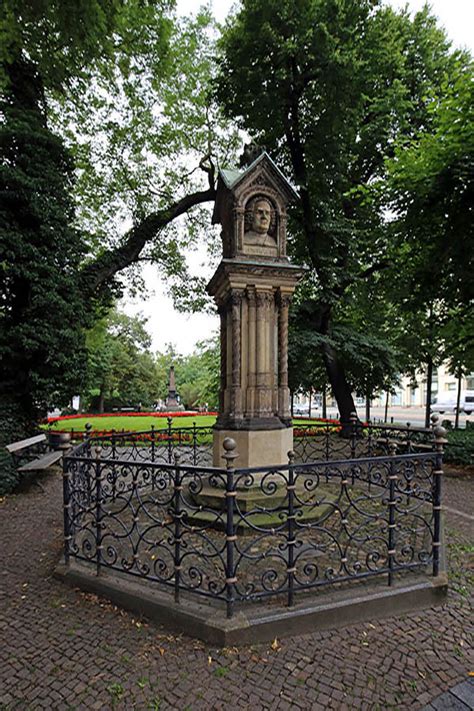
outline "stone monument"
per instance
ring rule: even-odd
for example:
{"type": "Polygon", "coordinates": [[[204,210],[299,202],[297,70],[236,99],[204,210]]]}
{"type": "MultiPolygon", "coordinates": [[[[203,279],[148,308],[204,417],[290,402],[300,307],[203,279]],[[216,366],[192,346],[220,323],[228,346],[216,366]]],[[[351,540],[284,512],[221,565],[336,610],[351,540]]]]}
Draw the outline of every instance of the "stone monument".
{"type": "Polygon", "coordinates": [[[183,406],[178,402],[176,388],[174,366],[171,366],[169,371],[168,394],[165,403],[165,407],[167,411],[171,411],[182,410],[183,406]]]}
{"type": "Polygon", "coordinates": [[[288,381],[288,309],[296,284],[303,274],[303,269],[290,263],[286,253],[287,204],[298,196],[267,153],[263,152],[247,167],[240,170],[220,170],[213,221],[222,225],[223,258],[207,287],[208,293],[214,297],[220,316],[221,375],[220,380],[219,415],[214,429],[213,460],[215,466],[221,466],[224,438],[231,437],[236,441],[240,467],[279,464],[287,461],[287,454],[294,444],[290,413],[288,381]]]}

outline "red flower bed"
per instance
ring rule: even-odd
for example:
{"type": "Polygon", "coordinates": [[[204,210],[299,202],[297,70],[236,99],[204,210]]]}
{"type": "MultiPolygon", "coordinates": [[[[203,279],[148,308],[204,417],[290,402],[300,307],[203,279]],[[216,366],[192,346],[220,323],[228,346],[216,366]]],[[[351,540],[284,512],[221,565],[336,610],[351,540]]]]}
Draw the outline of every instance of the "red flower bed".
{"type": "Polygon", "coordinates": [[[177,412],[131,412],[123,413],[119,412],[95,414],[88,413],[82,414],[67,415],[47,418],[45,421],[50,424],[60,421],[87,418],[121,417],[155,417],[159,418],[166,417],[170,417],[174,418],[179,417],[186,417],[202,415],[211,416],[217,416],[218,413],[213,411],[201,413],[194,411],[181,411],[177,412]]]}
{"type": "MultiPolygon", "coordinates": [[[[172,441],[177,442],[189,442],[193,439],[190,434],[185,433],[181,430],[180,432],[173,432],[169,434],[165,431],[161,431],[155,432],[153,437],[151,433],[138,433],[130,432],[124,433],[128,441],[164,442],[172,441]]],[[[93,430],[91,433],[91,439],[98,437],[120,437],[124,435],[120,431],[108,430],[93,430]]],[[[78,431],[73,434],[75,440],[84,440],[86,433],[78,431]]],[[[54,430],[54,433],[62,433],[71,434],[70,430],[54,430]]]]}

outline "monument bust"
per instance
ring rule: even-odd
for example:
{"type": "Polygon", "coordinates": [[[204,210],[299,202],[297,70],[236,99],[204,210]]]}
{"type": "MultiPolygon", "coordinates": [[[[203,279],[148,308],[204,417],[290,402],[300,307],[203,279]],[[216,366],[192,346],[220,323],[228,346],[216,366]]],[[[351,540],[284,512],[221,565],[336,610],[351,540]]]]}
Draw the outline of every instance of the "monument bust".
{"type": "Polygon", "coordinates": [[[267,153],[261,153],[253,162],[242,169],[230,168],[220,170],[213,216],[213,224],[220,224],[222,228],[223,254],[224,259],[241,259],[258,263],[287,264],[286,241],[287,204],[299,197],[267,153]]]}
{"type": "Polygon", "coordinates": [[[261,246],[276,247],[277,243],[275,238],[272,234],[275,227],[275,212],[273,206],[267,198],[262,196],[256,196],[247,203],[245,214],[245,221],[244,244],[261,246]]]}

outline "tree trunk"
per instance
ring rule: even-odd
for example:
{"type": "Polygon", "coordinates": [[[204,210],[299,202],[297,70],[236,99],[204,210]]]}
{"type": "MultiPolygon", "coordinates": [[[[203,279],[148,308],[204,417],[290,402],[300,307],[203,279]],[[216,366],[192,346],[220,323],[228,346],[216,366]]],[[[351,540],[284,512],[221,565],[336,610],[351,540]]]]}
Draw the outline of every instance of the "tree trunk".
{"type": "Polygon", "coordinates": [[[371,413],[371,395],[368,389],[366,390],[365,407],[365,418],[366,422],[369,422],[371,413]]]}
{"type": "Polygon", "coordinates": [[[103,414],[104,412],[105,389],[105,384],[101,384],[100,391],[99,390],[98,410],[99,414],[103,414]]]}
{"type": "Polygon", "coordinates": [[[325,419],[327,418],[327,405],[326,401],[327,393],[327,388],[326,384],[324,384],[322,390],[322,418],[325,419]]]}
{"type": "Polygon", "coordinates": [[[312,389],[310,386],[309,393],[309,403],[308,412],[308,416],[311,417],[312,405],[312,389]]]}
{"type": "Polygon", "coordinates": [[[455,426],[454,424],[455,429],[459,429],[459,424],[460,404],[461,398],[462,376],[462,372],[458,370],[458,381],[457,396],[457,400],[455,416],[455,426]]]}
{"type": "Polygon", "coordinates": [[[350,415],[354,412],[356,412],[356,408],[349,385],[347,381],[344,368],[333,348],[327,342],[322,345],[323,358],[331,387],[337,402],[341,422],[343,425],[343,433],[346,434],[350,432],[350,415]]]}
{"type": "Polygon", "coordinates": [[[426,393],[425,421],[425,427],[428,428],[430,427],[431,401],[432,386],[433,366],[433,361],[431,356],[428,356],[427,363],[427,370],[426,393]]]}
{"type": "Polygon", "coordinates": [[[389,396],[389,391],[387,389],[386,396],[385,406],[384,417],[384,423],[387,423],[388,417],[389,396]]]}

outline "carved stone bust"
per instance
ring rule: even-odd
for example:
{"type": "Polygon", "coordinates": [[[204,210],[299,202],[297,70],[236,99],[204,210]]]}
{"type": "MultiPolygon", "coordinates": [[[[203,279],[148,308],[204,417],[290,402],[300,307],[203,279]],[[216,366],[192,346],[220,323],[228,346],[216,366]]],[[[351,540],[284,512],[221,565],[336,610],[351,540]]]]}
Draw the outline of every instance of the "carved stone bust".
{"type": "Polygon", "coordinates": [[[275,227],[275,211],[273,206],[267,198],[263,196],[257,196],[248,201],[245,212],[245,221],[244,244],[249,245],[276,247],[277,243],[273,234],[275,227]]]}
{"type": "Polygon", "coordinates": [[[236,169],[224,169],[220,170],[213,222],[222,224],[223,255],[225,259],[241,259],[273,264],[278,261],[288,263],[286,252],[286,238],[287,204],[298,196],[276,165],[266,153],[262,153],[249,165],[242,170],[236,169]]]}

